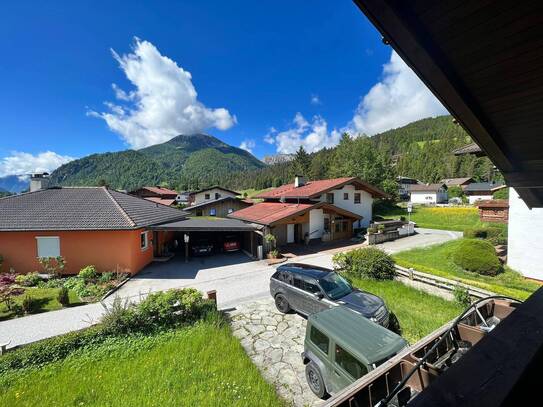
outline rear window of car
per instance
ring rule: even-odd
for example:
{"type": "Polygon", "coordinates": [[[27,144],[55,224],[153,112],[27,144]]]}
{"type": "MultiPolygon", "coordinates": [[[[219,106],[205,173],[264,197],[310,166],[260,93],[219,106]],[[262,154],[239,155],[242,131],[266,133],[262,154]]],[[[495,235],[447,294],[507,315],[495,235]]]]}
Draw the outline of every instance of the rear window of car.
{"type": "Polygon", "coordinates": [[[328,354],[329,346],[329,338],[324,334],[313,326],[311,326],[310,331],[310,341],[322,351],[326,354],[328,354]]]}
{"type": "Polygon", "coordinates": [[[335,360],[336,364],[340,366],[344,370],[351,376],[355,379],[357,379],[361,377],[367,373],[367,368],[350,354],[338,345],[336,345],[335,350],[335,360]]]}

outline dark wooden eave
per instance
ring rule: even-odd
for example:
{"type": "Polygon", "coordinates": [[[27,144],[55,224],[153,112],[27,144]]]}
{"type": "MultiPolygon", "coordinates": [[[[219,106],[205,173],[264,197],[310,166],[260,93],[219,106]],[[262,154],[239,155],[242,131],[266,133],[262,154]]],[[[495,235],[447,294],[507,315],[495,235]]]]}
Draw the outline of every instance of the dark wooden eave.
{"type": "Polygon", "coordinates": [[[527,0],[520,1],[490,0],[467,1],[457,0],[353,0],[383,35],[385,41],[391,45],[466,130],[504,175],[508,185],[514,187],[529,207],[543,207],[543,51],[543,1],[527,0]]]}

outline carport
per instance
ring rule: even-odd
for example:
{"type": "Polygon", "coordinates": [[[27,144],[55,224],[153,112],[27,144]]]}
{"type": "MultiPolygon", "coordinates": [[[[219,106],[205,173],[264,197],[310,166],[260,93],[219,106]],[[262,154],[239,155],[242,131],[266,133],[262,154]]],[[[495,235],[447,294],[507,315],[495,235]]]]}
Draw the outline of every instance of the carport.
{"type": "Polygon", "coordinates": [[[238,237],[241,245],[241,250],[254,259],[262,255],[262,249],[259,250],[263,243],[263,226],[254,223],[246,222],[237,219],[198,217],[193,217],[182,220],[151,226],[149,229],[153,232],[153,236],[155,252],[155,257],[160,257],[172,252],[184,253],[185,247],[185,236],[189,237],[189,244],[197,239],[207,239],[216,245],[216,251],[220,251],[220,246],[225,237],[234,235],[238,237]]]}

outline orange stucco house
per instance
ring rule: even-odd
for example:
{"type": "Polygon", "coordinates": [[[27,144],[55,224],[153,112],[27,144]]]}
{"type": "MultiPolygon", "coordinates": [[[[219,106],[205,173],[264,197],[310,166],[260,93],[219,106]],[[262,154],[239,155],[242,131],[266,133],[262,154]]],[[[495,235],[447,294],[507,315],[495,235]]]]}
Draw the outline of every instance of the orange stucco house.
{"type": "MultiPolygon", "coordinates": [[[[0,254],[3,258],[2,272],[12,268],[18,273],[41,271],[38,258],[62,256],[66,261],[65,274],[75,274],[86,265],[94,265],[100,272],[111,271],[119,271],[135,274],[153,260],[154,246],[162,242],[153,242],[153,233],[147,229],[153,225],[185,219],[185,212],[104,187],[64,187],[45,189],[0,199],[0,254]]],[[[155,238],[162,240],[165,236],[154,233],[155,238]]]]}

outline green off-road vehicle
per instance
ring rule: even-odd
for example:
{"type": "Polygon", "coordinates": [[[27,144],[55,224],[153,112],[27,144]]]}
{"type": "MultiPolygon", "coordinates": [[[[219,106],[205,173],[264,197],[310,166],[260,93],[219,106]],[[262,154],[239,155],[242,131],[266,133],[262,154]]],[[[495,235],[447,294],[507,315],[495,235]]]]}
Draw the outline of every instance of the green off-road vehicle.
{"type": "Polygon", "coordinates": [[[309,316],[304,344],[303,360],[306,367],[306,378],[310,388],[319,398],[324,398],[329,394],[338,392],[395,355],[401,350],[407,346],[407,342],[400,336],[368,319],[355,311],[343,306],[337,306],[332,308],[309,316]]]}

